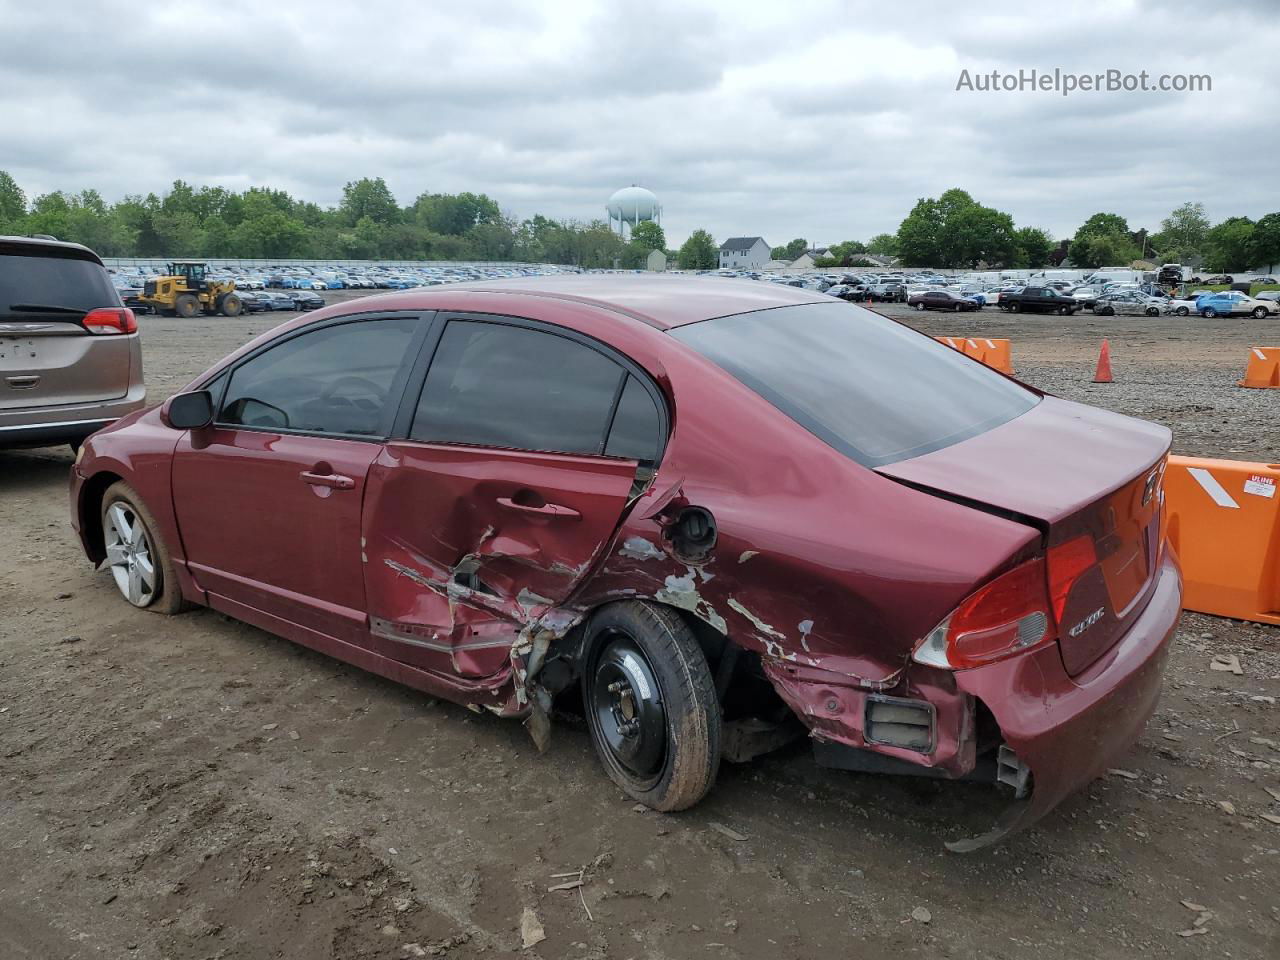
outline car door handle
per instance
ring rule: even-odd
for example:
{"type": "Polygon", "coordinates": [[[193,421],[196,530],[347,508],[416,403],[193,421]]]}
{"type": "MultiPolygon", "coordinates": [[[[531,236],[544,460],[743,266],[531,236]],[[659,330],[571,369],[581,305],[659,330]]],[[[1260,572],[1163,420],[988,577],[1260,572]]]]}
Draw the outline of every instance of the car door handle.
{"type": "Polygon", "coordinates": [[[355,486],[355,482],[351,477],[335,474],[321,474],[308,471],[300,472],[300,478],[306,483],[311,485],[336,489],[351,489],[355,486]]]}
{"type": "Polygon", "coordinates": [[[581,513],[570,507],[557,504],[547,504],[536,506],[519,503],[508,497],[497,497],[497,503],[504,508],[537,515],[570,519],[581,519],[581,513]]]}
{"type": "Polygon", "coordinates": [[[39,384],[41,378],[37,375],[28,375],[24,376],[11,376],[6,378],[7,383],[14,389],[28,389],[33,388],[39,384]]]}

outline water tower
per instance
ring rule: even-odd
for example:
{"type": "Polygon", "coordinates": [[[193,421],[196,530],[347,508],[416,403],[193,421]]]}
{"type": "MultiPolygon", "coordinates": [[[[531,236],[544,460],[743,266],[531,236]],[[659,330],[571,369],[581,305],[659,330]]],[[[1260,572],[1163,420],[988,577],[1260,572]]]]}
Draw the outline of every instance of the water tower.
{"type": "Polygon", "coordinates": [[[628,224],[632,229],[643,221],[652,221],[661,225],[661,207],[655,194],[647,189],[634,185],[615,191],[606,204],[611,230],[616,220],[618,235],[626,238],[628,224]]]}

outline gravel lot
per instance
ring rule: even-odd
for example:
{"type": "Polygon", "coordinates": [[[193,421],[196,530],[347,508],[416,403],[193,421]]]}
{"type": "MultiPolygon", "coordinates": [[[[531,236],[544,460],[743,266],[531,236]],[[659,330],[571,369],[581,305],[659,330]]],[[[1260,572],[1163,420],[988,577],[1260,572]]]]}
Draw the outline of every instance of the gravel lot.
{"type": "MultiPolygon", "coordinates": [[[[1142,741],[1122,765],[1029,832],[973,856],[947,854],[941,841],[986,830],[993,791],[983,786],[857,775],[815,768],[803,745],[745,766],[724,766],[717,789],[698,809],[672,816],[637,811],[600,772],[582,726],[558,722],[549,753],[538,757],[521,726],[424,697],[205,610],[170,620],[129,608],[85,561],[67,524],[66,475],[72,458],[65,448],[0,454],[0,864],[0,958],[195,958],[488,956],[805,958],[834,956],[1129,958],[1136,955],[1247,958],[1280,957],[1280,827],[1261,816],[1280,812],[1280,707],[1256,698],[1280,698],[1280,629],[1189,614],[1174,645],[1163,703],[1142,741]],[[529,910],[547,939],[521,951],[521,921],[529,910]],[[1209,670],[1212,656],[1239,654],[1243,676],[1209,670]],[[580,889],[549,889],[580,874],[580,889]]],[[[1277,321],[922,314],[886,307],[929,333],[1011,336],[1018,375],[1044,390],[1170,424],[1176,452],[1280,462],[1280,392],[1237,389],[1249,344],[1280,344],[1277,321]],[[1116,383],[1089,383],[1102,337],[1110,337],[1116,383]]],[[[282,315],[224,320],[143,318],[148,386],[156,401],[282,315]]]]}

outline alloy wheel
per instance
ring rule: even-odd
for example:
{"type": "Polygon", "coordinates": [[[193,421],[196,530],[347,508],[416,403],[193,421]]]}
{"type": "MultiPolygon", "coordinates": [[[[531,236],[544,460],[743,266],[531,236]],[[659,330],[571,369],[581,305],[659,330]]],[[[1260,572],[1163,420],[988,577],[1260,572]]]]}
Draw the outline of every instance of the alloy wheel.
{"type": "Polygon", "coordinates": [[[128,503],[118,500],[107,509],[104,534],[107,560],[112,575],[121,594],[133,605],[143,607],[150,605],[157,595],[158,579],[155,558],[150,538],[141,519],[128,503]]]}

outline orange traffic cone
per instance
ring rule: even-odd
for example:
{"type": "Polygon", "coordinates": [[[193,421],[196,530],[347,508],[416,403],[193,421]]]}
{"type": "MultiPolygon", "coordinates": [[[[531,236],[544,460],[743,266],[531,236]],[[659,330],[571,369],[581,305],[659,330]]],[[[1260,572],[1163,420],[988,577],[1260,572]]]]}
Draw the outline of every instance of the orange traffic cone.
{"type": "Polygon", "coordinates": [[[1109,340],[1104,339],[1101,348],[1094,377],[1092,382],[1099,383],[1112,383],[1113,379],[1110,358],[1109,340]]]}

